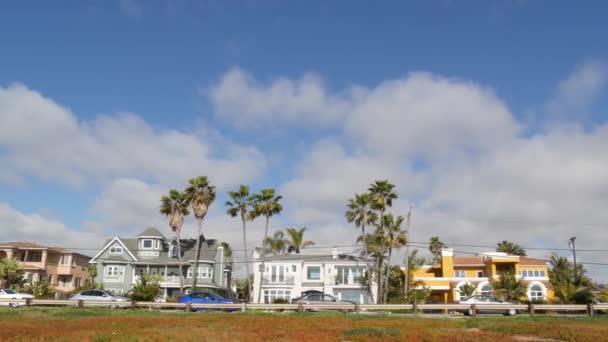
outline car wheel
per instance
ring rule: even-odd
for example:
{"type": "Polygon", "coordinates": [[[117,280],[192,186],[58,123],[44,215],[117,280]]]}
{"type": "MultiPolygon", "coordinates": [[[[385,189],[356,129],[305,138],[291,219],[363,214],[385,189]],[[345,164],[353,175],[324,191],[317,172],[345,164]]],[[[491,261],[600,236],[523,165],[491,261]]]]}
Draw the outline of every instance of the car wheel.
{"type": "Polygon", "coordinates": [[[16,308],[18,308],[20,306],[19,303],[9,303],[9,307],[16,308]]]}
{"type": "Polygon", "coordinates": [[[472,316],[473,314],[473,313],[472,309],[468,309],[465,313],[466,316],[472,316]]]}
{"type": "Polygon", "coordinates": [[[517,310],[515,309],[509,309],[506,314],[508,316],[515,316],[517,314],[517,310]]]}

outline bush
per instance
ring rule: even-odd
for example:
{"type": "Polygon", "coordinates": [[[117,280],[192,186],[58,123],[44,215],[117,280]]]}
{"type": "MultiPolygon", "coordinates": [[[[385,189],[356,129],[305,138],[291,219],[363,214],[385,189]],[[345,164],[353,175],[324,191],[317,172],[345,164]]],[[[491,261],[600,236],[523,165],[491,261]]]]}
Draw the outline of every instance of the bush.
{"type": "Polygon", "coordinates": [[[179,296],[169,296],[166,298],[166,302],[169,303],[174,303],[178,302],[179,296]]]}
{"type": "Polygon", "coordinates": [[[30,289],[32,294],[35,298],[40,299],[46,299],[53,298],[54,296],[54,292],[50,287],[50,285],[47,279],[43,279],[29,286],[30,289]]]}
{"type": "Polygon", "coordinates": [[[134,287],[129,293],[130,298],[137,301],[153,301],[160,296],[161,292],[161,288],[159,284],[161,280],[161,277],[157,275],[147,274],[143,274],[140,278],[139,276],[137,283],[134,287]]]}
{"type": "Polygon", "coordinates": [[[275,298],[272,303],[275,304],[287,304],[290,302],[286,299],[282,298],[275,298]]]}

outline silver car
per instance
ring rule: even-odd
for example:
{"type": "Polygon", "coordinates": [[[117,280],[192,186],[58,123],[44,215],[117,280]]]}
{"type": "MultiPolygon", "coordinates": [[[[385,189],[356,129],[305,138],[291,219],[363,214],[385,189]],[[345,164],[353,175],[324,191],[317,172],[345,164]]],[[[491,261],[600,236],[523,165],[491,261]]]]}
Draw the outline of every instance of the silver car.
{"type": "MultiPolygon", "coordinates": [[[[518,310],[511,308],[493,308],[491,309],[482,307],[484,304],[503,305],[507,306],[513,304],[511,303],[502,301],[496,297],[487,295],[475,295],[459,301],[458,304],[479,304],[477,307],[477,312],[481,314],[490,314],[494,313],[503,314],[509,316],[515,316],[518,312],[518,310]]],[[[457,310],[468,316],[472,316],[472,309],[467,309],[465,310],[457,310]]]]}
{"type": "Polygon", "coordinates": [[[130,299],[125,297],[119,296],[107,290],[86,290],[88,291],[83,291],[72,296],[70,300],[96,301],[122,302],[130,301],[130,299]]]}
{"type": "MultiPolygon", "coordinates": [[[[34,295],[28,294],[19,293],[11,289],[0,289],[0,299],[33,299],[34,295]]],[[[20,303],[14,302],[9,302],[8,305],[12,307],[18,307],[20,303]]]]}
{"type": "MultiPolygon", "coordinates": [[[[311,293],[301,297],[293,299],[291,303],[298,304],[317,304],[326,306],[327,305],[355,305],[356,303],[351,301],[341,300],[331,295],[320,293],[311,293]]],[[[318,309],[312,309],[312,308],[308,311],[315,311],[318,309]]]]}

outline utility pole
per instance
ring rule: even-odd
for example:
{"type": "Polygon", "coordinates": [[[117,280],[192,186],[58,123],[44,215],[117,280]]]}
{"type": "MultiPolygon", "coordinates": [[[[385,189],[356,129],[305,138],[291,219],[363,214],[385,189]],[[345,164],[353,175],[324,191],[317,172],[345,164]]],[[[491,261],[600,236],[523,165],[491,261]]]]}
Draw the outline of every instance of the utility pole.
{"type": "Polygon", "coordinates": [[[578,285],[578,275],[576,259],[575,242],[576,237],[571,237],[569,241],[569,247],[572,251],[573,255],[574,273],[574,280],[576,285],[578,285]]]}
{"type": "Polygon", "coordinates": [[[411,204],[407,215],[406,230],[407,237],[408,241],[406,244],[405,269],[406,267],[405,276],[405,282],[404,286],[405,296],[407,296],[409,291],[409,283],[410,263],[409,256],[410,252],[409,248],[410,242],[409,244],[410,236],[411,218],[413,207],[411,204]]]}

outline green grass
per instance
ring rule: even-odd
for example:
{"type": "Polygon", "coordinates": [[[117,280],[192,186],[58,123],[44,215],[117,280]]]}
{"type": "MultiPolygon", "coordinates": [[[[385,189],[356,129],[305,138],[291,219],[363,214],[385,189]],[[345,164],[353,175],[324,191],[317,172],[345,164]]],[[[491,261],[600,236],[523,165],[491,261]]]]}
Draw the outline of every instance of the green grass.
{"type": "Polygon", "coordinates": [[[395,337],[400,335],[399,331],[393,328],[387,328],[365,327],[357,327],[359,328],[348,329],[343,332],[343,336],[347,338],[356,336],[371,337],[380,337],[391,336],[395,337]]]}

